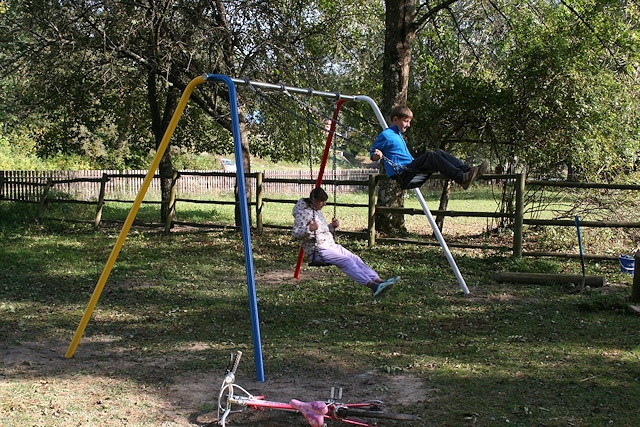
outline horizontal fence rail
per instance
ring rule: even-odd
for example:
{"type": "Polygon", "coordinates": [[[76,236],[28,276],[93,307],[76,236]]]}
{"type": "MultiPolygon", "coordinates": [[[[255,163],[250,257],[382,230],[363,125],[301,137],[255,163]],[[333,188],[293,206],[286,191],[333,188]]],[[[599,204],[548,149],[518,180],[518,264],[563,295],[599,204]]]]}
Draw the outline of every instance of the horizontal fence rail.
{"type": "MultiPolygon", "coordinates": [[[[0,171],[0,200],[38,204],[40,213],[47,203],[76,203],[97,205],[95,219],[80,222],[93,222],[97,228],[101,222],[102,209],[107,202],[131,202],[139,191],[147,171],[92,170],[88,171],[0,171]]],[[[504,175],[484,175],[481,180],[508,183],[516,188],[513,212],[496,212],[431,210],[432,215],[447,217],[466,217],[508,219],[513,222],[513,242],[511,247],[468,243],[448,243],[450,247],[504,250],[512,251],[515,256],[541,256],[579,258],[579,254],[552,252],[523,252],[523,226],[548,226],[575,227],[575,221],[567,219],[547,219],[525,218],[524,195],[526,188],[549,187],[633,191],[640,191],[640,185],[527,180],[524,174],[509,174],[504,175]]],[[[371,247],[376,241],[433,245],[438,245],[436,241],[415,240],[389,237],[377,238],[375,231],[375,215],[392,213],[410,215],[424,215],[422,209],[377,206],[376,189],[379,179],[387,179],[377,175],[378,168],[330,171],[322,183],[329,193],[369,193],[369,199],[367,204],[329,202],[330,206],[366,209],[369,220],[366,231],[341,233],[367,239],[371,247]]],[[[289,194],[308,195],[317,181],[308,170],[280,171],[248,172],[245,177],[252,183],[247,189],[255,196],[250,203],[256,213],[256,227],[259,232],[264,228],[288,228],[283,226],[265,223],[263,217],[265,203],[295,204],[298,199],[273,198],[266,195],[289,194]]],[[[202,198],[233,192],[236,182],[236,174],[220,171],[184,170],[177,171],[173,177],[172,199],[169,203],[175,213],[177,202],[219,205],[236,205],[235,201],[211,200],[202,198]]],[[[602,221],[581,221],[581,227],[640,229],[640,221],[602,221]]],[[[156,174],[143,203],[160,204],[160,176],[156,174]]],[[[173,224],[195,226],[216,227],[220,225],[189,223],[175,221],[172,215],[167,224],[162,224],[168,232],[173,224]]],[[[586,254],[585,259],[617,260],[614,256],[586,254]]],[[[438,175],[434,175],[432,180],[422,188],[437,188],[438,175]]]]}
{"type": "MultiPolygon", "coordinates": [[[[115,200],[124,201],[137,195],[147,172],[143,170],[122,171],[112,170],[88,170],[84,171],[0,171],[0,199],[25,202],[37,202],[48,180],[52,181],[54,193],[60,193],[75,200],[93,201],[97,200],[102,180],[106,174],[107,179],[104,190],[106,200],[115,200]]],[[[236,174],[220,171],[185,170],[179,171],[175,189],[178,194],[193,197],[233,191],[236,179],[236,174]]],[[[308,171],[295,170],[289,171],[263,171],[265,193],[281,194],[308,193],[317,179],[308,171]]],[[[376,169],[335,170],[335,180],[340,182],[338,193],[366,191],[368,176],[379,171],[376,169]]],[[[147,193],[152,197],[160,194],[160,176],[156,174],[147,193]]],[[[332,184],[334,172],[325,173],[324,184],[332,184]]],[[[258,173],[247,173],[246,177],[255,179],[258,173]]]]}

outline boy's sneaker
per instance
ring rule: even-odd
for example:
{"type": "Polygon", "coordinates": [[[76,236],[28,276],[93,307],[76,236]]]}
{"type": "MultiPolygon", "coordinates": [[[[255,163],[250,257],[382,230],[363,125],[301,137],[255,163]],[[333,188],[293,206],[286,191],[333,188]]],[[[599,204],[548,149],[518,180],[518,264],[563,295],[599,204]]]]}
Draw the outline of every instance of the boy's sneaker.
{"type": "Polygon", "coordinates": [[[466,191],[476,179],[480,176],[484,175],[488,170],[489,163],[485,159],[480,165],[469,168],[471,169],[463,174],[462,182],[459,184],[463,187],[466,191]]]}
{"type": "Polygon", "coordinates": [[[469,171],[463,173],[463,177],[461,182],[460,183],[460,184],[464,190],[467,190],[476,179],[478,177],[479,173],[479,167],[475,166],[471,167],[469,171]]]}
{"type": "Polygon", "coordinates": [[[487,160],[484,160],[478,167],[478,176],[482,176],[483,175],[488,171],[488,167],[489,165],[487,160]]]}
{"type": "Polygon", "coordinates": [[[377,298],[377,297],[381,298],[385,296],[393,287],[395,284],[400,278],[399,276],[396,276],[378,284],[378,285],[374,292],[373,291],[373,296],[377,298]]]}

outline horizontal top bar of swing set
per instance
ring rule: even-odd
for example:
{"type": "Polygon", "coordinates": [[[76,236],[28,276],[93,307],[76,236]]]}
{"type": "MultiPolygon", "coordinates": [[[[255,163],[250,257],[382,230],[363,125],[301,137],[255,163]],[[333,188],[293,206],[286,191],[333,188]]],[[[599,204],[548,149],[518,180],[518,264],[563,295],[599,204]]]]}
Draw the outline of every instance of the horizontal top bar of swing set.
{"type": "MultiPolygon", "coordinates": [[[[277,84],[253,81],[247,79],[237,78],[230,78],[233,83],[237,85],[241,85],[257,87],[263,89],[285,92],[304,94],[308,96],[316,96],[354,101],[366,99],[369,97],[359,95],[344,95],[337,92],[318,91],[310,88],[300,88],[289,86],[282,84],[277,84]]],[[[210,80],[207,75],[203,76],[206,80],[210,80]]]]}

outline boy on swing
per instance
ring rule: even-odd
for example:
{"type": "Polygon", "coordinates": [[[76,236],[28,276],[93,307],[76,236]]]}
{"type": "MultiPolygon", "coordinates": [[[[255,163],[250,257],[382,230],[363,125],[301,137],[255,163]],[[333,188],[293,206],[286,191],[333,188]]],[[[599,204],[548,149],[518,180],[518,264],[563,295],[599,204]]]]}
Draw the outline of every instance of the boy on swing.
{"type": "Polygon", "coordinates": [[[402,135],[410,126],[414,114],[408,107],[399,105],[393,107],[390,114],[391,126],[380,133],[374,142],[370,150],[370,158],[375,161],[383,159],[387,176],[397,181],[404,190],[419,187],[429,175],[439,172],[447,178],[461,185],[466,191],[476,179],[487,171],[488,165],[487,160],[476,166],[469,166],[454,156],[441,149],[426,152],[414,159],[410,152],[402,135]]]}
{"type": "Polygon", "coordinates": [[[316,187],[311,192],[309,198],[300,198],[293,209],[294,223],[292,231],[293,239],[298,240],[308,258],[313,261],[315,257],[322,261],[324,265],[335,265],[354,281],[371,289],[374,297],[383,297],[400,278],[394,277],[383,281],[375,271],[365,263],[361,258],[335,242],[334,237],[335,230],[339,227],[339,222],[335,217],[329,225],[321,211],[328,199],[327,193],[320,187],[316,187]]]}

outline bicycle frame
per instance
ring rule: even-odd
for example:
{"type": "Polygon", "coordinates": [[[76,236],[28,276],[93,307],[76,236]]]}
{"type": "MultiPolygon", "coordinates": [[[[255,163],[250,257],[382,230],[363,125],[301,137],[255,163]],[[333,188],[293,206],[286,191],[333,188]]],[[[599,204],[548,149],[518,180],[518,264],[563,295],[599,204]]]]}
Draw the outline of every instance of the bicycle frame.
{"type": "MultiPolygon", "coordinates": [[[[250,408],[256,410],[262,410],[267,409],[298,413],[303,414],[290,403],[279,402],[266,400],[266,396],[260,395],[253,395],[243,388],[235,383],[235,373],[242,353],[238,350],[235,360],[231,360],[232,368],[228,369],[222,384],[218,398],[218,423],[225,427],[227,418],[232,413],[238,413],[250,408]]],[[[359,419],[353,418],[349,415],[342,415],[339,413],[351,410],[367,410],[360,416],[367,417],[376,417],[376,413],[384,415],[381,409],[382,402],[375,400],[357,403],[341,403],[337,400],[341,399],[342,389],[331,388],[331,398],[324,402],[314,402],[326,407],[326,412],[317,416],[325,420],[334,420],[346,424],[362,427],[374,427],[379,424],[370,424],[359,419]]],[[[317,424],[307,418],[311,426],[317,426],[317,424]]],[[[306,405],[310,403],[298,402],[306,405]]]]}
{"type": "MultiPolygon", "coordinates": [[[[241,387],[233,383],[223,385],[220,396],[223,400],[226,396],[226,405],[222,406],[219,399],[219,413],[223,411],[222,417],[219,416],[219,423],[224,427],[228,415],[235,412],[241,412],[248,408],[259,410],[265,409],[299,413],[298,409],[294,408],[290,403],[279,402],[266,400],[266,396],[254,396],[241,387]],[[232,409],[235,405],[238,409],[232,409]],[[238,392],[242,393],[243,395],[236,394],[238,392]]],[[[341,408],[364,408],[372,410],[379,410],[380,406],[383,402],[373,401],[357,403],[342,403],[336,402],[331,399],[326,402],[327,412],[324,416],[325,419],[339,421],[346,424],[363,427],[374,427],[378,424],[370,424],[362,421],[347,417],[340,417],[339,412],[341,408]]]]}

